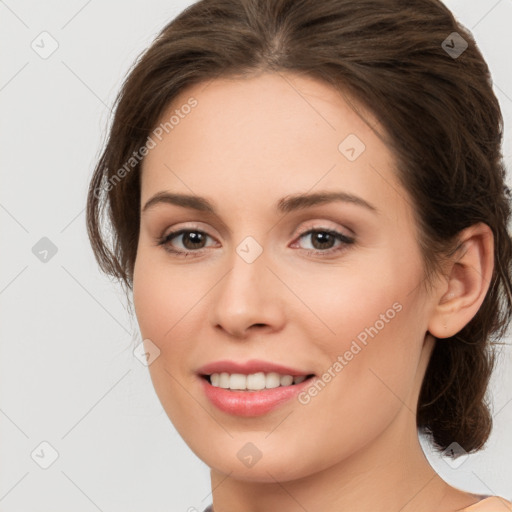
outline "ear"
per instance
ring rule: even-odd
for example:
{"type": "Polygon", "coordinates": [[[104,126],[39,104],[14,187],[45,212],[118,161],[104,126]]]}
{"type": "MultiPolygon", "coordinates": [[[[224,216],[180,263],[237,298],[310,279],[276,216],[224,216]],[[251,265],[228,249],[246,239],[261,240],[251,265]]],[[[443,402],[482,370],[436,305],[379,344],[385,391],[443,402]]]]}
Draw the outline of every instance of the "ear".
{"type": "Polygon", "coordinates": [[[445,338],[453,336],[469,323],[478,311],[483,302],[490,285],[494,266],[494,243],[492,230],[486,224],[478,223],[462,231],[458,237],[460,246],[456,254],[447,267],[446,278],[438,287],[433,311],[428,326],[428,331],[437,338],[445,338]]]}

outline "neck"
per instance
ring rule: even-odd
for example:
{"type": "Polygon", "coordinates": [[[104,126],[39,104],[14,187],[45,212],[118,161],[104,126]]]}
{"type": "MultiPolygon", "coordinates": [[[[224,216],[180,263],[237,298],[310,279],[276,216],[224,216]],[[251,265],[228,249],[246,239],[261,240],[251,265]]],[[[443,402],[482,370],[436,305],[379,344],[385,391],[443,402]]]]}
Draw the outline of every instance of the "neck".
{"type": "Polygon", "coordinates": [[[231,512],[264,512],[270,510],[289,512],[300,510],[321,510],[325,512],[353,512],[353,510],[373,512],[388,512],[392,510],[403,512],[428,512],[440,504],[447,492],[447,485],[430,465],[423,452],[415,428],[410,429],[410,423],[416,419],[408,408],[404,407],[394,421],[379,437],[359,451],[336,465],[297,480],[280,482],[276,479],[273,483],[238,480],[212,469],[211,477],[214,511],[231,512]]]}
{"type": "Polygon", "coordinates": [[[295,512],[299,510],[321,510],[325,512],[387,512],[391,510],[403,512],[430,512],[434,510],[456,510],[475,502],[474,496],[454,488],[443,481],[429,463],[419,441],[416,425],[416,406],[422,379],[433,345],[433,339],[426,340],[416,381],[402,407],[387,427],[363,447],[334,465],[318,470],[298,479],[280,481],[278,474],[265,481],[242,480],[214,469],[211,470],[214,512],[264,512],[277,509],[281,512],[295,512]]]}

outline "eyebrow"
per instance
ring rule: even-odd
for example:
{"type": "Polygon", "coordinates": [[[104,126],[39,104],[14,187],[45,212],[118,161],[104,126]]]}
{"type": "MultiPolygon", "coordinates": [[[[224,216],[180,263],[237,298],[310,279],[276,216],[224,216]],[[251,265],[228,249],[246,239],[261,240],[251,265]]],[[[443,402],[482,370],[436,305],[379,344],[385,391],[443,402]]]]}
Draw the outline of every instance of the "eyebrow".
{"type": "MultiPolygon", "coordinates": [[[[354,204],[365,208],[377,214],[379,211],[376,207],[358,196],[342,191],[322,191],[315,193],[307,193],[290,195],[280,199],[276,204],[275,209],[279,212],[286,213],[336,201],[354,204]]],[[[170,204],[213,214],[218,215],[214,206],[208,199],[200,196],[163,191],[156,194],[147,201],[142,210],[143,213],[159,204],[170,204]]]]}

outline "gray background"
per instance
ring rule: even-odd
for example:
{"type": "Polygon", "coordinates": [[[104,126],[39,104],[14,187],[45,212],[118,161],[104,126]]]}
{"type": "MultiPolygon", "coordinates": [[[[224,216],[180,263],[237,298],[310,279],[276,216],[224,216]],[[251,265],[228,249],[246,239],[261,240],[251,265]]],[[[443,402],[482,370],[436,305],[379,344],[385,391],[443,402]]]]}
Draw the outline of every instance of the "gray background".
{"type": "MultiPolygon", "coordinates": [[[[98,271],[85,231],[85,197],[88,183],[106,133],[110,106],[130,65],[166,23],[192,2],[180,1],[18,0],[0,1],[0,49],[1,158],[0,219],[3,239],[0,254],[0,337],[0,512],[30,511],[75,512],[188,511],[201,510],[211,502],[208,467],[188,449],[164,413],[153,390],[148,371],[131,353],[140,339],[136,323],[128,314],[121,291],[98,271]],[[58,251],[45,262],[35,255],[50,244],[41,238],[47,237],[58,251]],[[40,443],[48,442],[59,456],[46,470],[40,466],[51,463],[52,449],[40,443]],[[45,59],[53,44],[58,44],[56,51],[45,59]]],[[[454,467],[424,448],[433,465],[445,480],[468,491],[512,497],[512,357],[509,344],[492,382],[495,428],[486,449],[454,467]]],[[[505,116],[505,156],[509,173],[512,166],[512,71],[510,52],[512,45],[512,0],[488,1],[451,0],[446,2],[463,24],[471,29],[492,71],[496,93],[505,116]]]]}

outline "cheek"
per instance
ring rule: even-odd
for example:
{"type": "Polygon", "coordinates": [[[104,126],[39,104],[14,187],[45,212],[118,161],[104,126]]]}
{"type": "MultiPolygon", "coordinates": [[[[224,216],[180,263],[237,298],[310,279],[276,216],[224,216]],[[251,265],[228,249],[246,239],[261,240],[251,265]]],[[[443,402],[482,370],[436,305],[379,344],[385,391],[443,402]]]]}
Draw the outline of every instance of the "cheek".
{"type": "MultiPolygon", "coordinates": [[[[319,324],[311,314],[301,320],[301,326],[320,353],[327,354],[318,393],[323,395],[314,401],[328,405],[336,402],[346,411],[362,420],[371,410],[380,411],[386,416],[385,410],[392,411],[392,405],[401,404],[396,396],[405,401],[415,378],[425,332],[424,312],[418,285],[421,281],[422,271],[419,257],[400,258],[399,252],[390,252],[373,261],[360,262],[358,268],[352,267],[350,272],[332,273],[328,279],[310,277],[302,285],[300,292],[311,310],[323,321],[319,324]]],[[[312,397],[304,396],[304,402],[312,397]]]]}
{"type": "Polygon", "coordinates": [[[370,286],[356,286],[353,292],[347,283],[346,295],[323,303],[317,303],[322,319],[329,328],[329,333],[324,327],[322,336],[313,336],[313,329],[309,330],[309,338],[313,340],[322,353],[327,356],[321,378],[331,390],[332,394],[326,401],[343,402],[355,415],[358,411],[364,415],[381,397],[387,385],[401,394],[406,392],[414,376],[416,359],[422,346],[414,340],[418,338],[414,328],[415,308],[400,294],[400,290],[389,287],[376,289],[370,286]]]}
{"type": "Polygon", "coordinates": [[[182,413],[195,404],[186,391],[188,384],[187,377],[178,370],[187,366],[187,349],[190,345],[190,337],[186,334],[192,331],[192,323],[199,321],[195,316],[194,304],[200,299],[201,295],[196,283],[192,283],[181,274],[178,266],[173,268],[164,265],[148,254],[141,250],[136,261],[133,282],[133,302],[142,339],[149,339],[159,348],[159,356],[147,367],[156,393],[168,417],[180,432],[188,432],[193,430],[192,415],[182,413]]]}
{"type": "MultiPolygon", "coordinates": [[[[189,377],[187,373],[191,367],[190,360],[196,343],[198,327],[204,323],[205,308],[208,298],[205,294],[212,285],[205,275],[201,275],[190,266],[182,265],[171,265],[165,262],[165,256],[142,249],[135,263],[133,286],[133,302],[142,339],[150,339],[160,350],[159,357],[148,367],[157,393],[162,401],[168,392],[175,397],[179,395],[181,387],[189,377]]],[[[168,400],[168,404],[172,404],[176,400],[168,400]]]]}
{"type": "Polygon", "coordinates": [[[362,260],[345,268],[335,267],[318,267],[313,271],[301,274],[302,278],[298,279],[291,274],[282,276],[284,281],[294,284],[293,289],[308,309],[299,304],[295,309],[297,316],[294,320],[306,330],[312,340],[322,338],[322,344],[327,352],[337,353],[341,350],[347,350],[352,340],[357,339],[363,343],[374,334],[391,331],[390,326],[400,324],[405,316],[400,311],[413,297],[412,291],[419,281],[419,268],[403,266],[390,255],[383,254],[373,260],[362,260]]]}
{"type": "Polygon", "coordinates": [[[141,333],[144,338],[150,338],[156,343],[162,345],[161,349],[165,349],[165,340],[171,338],[175,329],[180,329],[183,322],[188,322],[188,313],[191,312],[201,297],[200,281],[192,272],[188,272],[178,265],[173,266],[165,264],[161,254],[151,254],[143,249],[139,252],[134,268],[133,291],[134,306],[141,333]]]}

